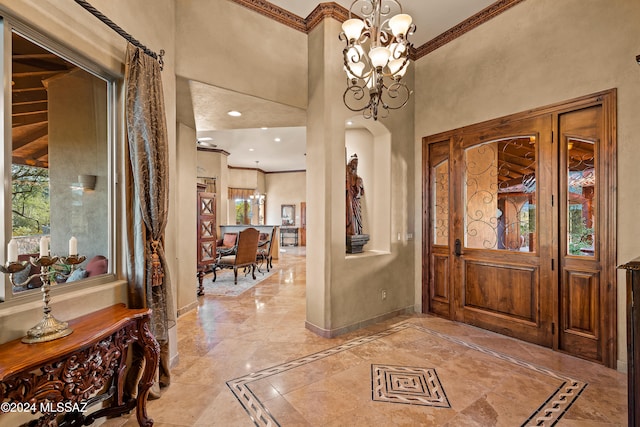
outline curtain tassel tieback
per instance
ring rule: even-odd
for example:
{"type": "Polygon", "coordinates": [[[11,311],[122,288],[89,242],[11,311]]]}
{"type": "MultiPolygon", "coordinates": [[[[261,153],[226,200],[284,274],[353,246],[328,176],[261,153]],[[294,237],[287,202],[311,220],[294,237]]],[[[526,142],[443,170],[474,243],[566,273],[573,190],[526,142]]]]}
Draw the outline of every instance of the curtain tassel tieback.
{"type": "Polygon", "coordinates": [[[157,251],[160,242],[155,240],[151,242],[152,256],[151,255],[152,278],[152,287],[159,286],[163,284],[164,273],[157,251]]]}

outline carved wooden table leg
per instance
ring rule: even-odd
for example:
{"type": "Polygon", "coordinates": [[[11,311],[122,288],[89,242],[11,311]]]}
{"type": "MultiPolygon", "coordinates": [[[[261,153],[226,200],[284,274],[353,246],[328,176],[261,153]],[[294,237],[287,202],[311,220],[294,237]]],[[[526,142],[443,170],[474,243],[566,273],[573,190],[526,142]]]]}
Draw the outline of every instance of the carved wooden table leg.
{"type": "Polygon", "coordinates": [[[149,330],[149,318],[146,317],[138,320],[138,345],[142,346],[145,360],[145,367],[138,385],[138,392],[136,410],[137,419],[140,426],[149,427],[153,425],[153,420],[148,417],[146,410],[146,404],[149,392],[154,382],[155,373],[159,365],[159,360],[160,348],[158,343],[149,330]]]}

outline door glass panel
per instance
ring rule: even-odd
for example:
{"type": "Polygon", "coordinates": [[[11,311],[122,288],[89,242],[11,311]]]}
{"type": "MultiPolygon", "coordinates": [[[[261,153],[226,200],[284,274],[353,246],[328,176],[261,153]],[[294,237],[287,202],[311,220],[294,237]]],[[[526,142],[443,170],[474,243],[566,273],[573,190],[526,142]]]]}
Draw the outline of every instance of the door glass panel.
{"type": "Polygon", "coordinates": [[[520,136],[516,137],[502,138],[465,149],[465,247],[469,248],[532,252],[536,252],[536,136],[520,136]]]}
{"type": "Polygon", "coordinates": [[[449,171],[448,160],[444,160],[433,168],[433,199],[434,205],[432,210],[433,226],[433,243],[437,245],[448,245],[449,217],[449,171]]]}
{"type": "Polygon", "coordinates": [[[567,174],[567,246],[566,250],[568,255],[585,256],[594,256],[594,251],[596,211],[596,174],[594,156],[594,141],[576,138],[567,138],[568,167],[567,174]]]}

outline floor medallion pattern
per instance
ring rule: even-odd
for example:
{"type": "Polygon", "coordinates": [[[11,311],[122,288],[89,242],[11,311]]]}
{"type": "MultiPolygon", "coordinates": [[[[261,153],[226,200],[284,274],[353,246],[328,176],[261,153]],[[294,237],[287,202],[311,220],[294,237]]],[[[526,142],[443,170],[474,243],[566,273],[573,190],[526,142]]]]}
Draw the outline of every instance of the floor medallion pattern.
{"type": "Polygon", "coordinates": [[[412,367],[380,365],[372,364],[372,399],[376,401],[449,408],[450,406],[444,391],[437,376],[435,369],[412,367]]]}
{"type": "MultiPolygon", "coordinates": [[[[577,399],[585,388],[587,383],[552,370],[471,342],[422,326],[409,322],[403,322],[381,332],[352,340],[332,348],[249,374],[226,382],[228,387],[257,426],[281,426],[276,418],[269,410],[267,406],[268,399],[261,399],[258,392],[252,391],[252,385],[257,382],[322,360],[366,345],[406,331],[416,331],[426,334],[425,338],[434,337],[496,359],[496,363],[506,362],[542,378],[547,378],[549,383],[559,384],[529,417],[520,422],[522,426],[554,426],[577,399]]],[[[454,409],[460,411],[465,408],[456,407],[456,401],[449,401],[434,369],[371,364],[372,372],[371,376],[373,400],[409,404],[425,407],[425,410],[445,411],[454,409]]]]}

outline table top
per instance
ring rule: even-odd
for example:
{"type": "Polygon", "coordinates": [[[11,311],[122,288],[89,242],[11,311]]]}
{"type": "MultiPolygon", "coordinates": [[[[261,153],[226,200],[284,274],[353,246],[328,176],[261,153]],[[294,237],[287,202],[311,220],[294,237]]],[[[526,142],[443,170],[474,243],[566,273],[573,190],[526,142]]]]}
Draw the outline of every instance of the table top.
{"type": "Polygon", "coordinates": [[[151,309],[129,309],[123,304],[117,304],[69,321],[69,326],[73,329],[73,333],[65,337],[48,342],[27,344],[21,342],[21,338],[0,345],[0,381],[20,371],[35,369],[47,361],[57,359],[84,349],[116,332],[132,320],[141,318],[151,313],[151,309]]]}
{"type": "Polygon", "coordinates": [[[621,265],[618,267],[619,269],[636,270],[640,270],[640,258],[637,258],[630,261],[625,264],[621,265]]]}

